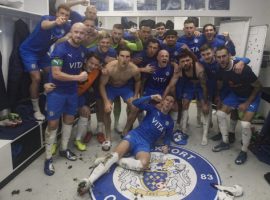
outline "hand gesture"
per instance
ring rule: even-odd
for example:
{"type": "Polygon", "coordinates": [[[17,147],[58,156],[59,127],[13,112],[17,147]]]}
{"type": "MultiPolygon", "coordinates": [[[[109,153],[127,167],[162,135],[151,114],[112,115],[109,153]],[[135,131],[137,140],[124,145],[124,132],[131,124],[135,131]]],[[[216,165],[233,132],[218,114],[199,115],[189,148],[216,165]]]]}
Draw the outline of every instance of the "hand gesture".
{"type": "Polygon", "coordinates": [[[57,26],[59,26],[65,24],[67,22],[67,18],[60,16],[56,18],[55,22],[57,26]]]}
{"type": "Polygon", "coordinates": [[[44,89],[46,93],[48,93],[52,91],[56,88],[56,85],[52,83],[45,83],[44,85],[44,89]]]}
{"type": "Polygon", "coordinates": [[[162,99],[161,95],[157,94],[153,95],[151,95],[151,99],[157,102],[161,102],[162,100],[162,99]]]}
{"type": "Polygon", "coordinates": [[[239,105],[238,108],[241,112],[245,112],[249,106],[249,104],[245,103],[243,103],[239,105]]]}
{"type": "Polygon", "coordinates": [[[238,74],[241,74],[245,65],[244,62],[240,61],[241,62],[236,63],[233,67],[234,72],[238,74]]]}
{"type": "Polygon", "coordinates": [[[79,82],[83,82],[87,80],[88,79],[88,75],[87,72],[84,71],[82,72],[78,75],[78,80],[79,82]]]}
{"type": "Polygon", "coordinates": [[[147,66],[143,68],[143,72],[146,73],[150,73],[150,74],[154,73],[155,69],[156,70],[153,66],[152,68],[150,64],[147,65],[147,66]]]}
{"type": "Polygon", "coordinates": [[[104,108],[105,113],[108,113],[112,111],[112,105],[109,101],[105,103],[104,108]]]}

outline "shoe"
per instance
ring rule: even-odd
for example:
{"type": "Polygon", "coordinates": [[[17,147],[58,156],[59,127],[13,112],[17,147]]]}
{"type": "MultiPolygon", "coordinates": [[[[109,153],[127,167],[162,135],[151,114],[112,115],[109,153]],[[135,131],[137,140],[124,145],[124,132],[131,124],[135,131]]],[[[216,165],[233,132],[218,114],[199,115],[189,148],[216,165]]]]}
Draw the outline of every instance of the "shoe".
{"type": "Polygon", "coordinates": [[[228,150],[230,147],[230,145],[226,143],[225,143],[222,141],[221,143],[213,147],[212,150],[214,152],[219,152],[224,150],[228,150]]]}
{"type": "Polygon", "coordinates": [[[46,159],[44,165],[44,173],[48,176],[52,176],[55,172],[55,170],[52,162],[53,162],[52,158],[48,159],[46,159]]]}
{"type": "Polygon", "coordinates": [[[39,121],[44,121],[45,120],[45,116],[40,112],[38,111],[34,113],[34,118],[39,121]]]}
{"type": "Polygon", "coordinates": [[[51,148],[51,151],[52,155],[55,155],[57,150],[57,143],[54,143],[51,148]]]}
{"type": "Polygon", "coordinates": [[[88,192],[92,184],[91,183],[86,177],[85,179],[84,179],[78,184],[77,193],[81,196],[88,192]]]}
{"type": "Polygon", "coordinates": [[[218,141],[222,139],[222,135],[219,131],[219,133],[211,137],[210,139],[214,141],[218,141]]]}
{"type": "Polygon", "coordinates": [[[79,140],[75,140],[74,143],[74,144],[79,151],[86,151],[86,145],[79,140]]]}
{"type": "Polygon", "coordinates": [[[229,143],[231,144],[235,142],[235,133],[229,132],[229,143]]]}
{"type": "Polygon", "coordinates": [[[234,198],[235,197],[231,194],[227,192],[223,191],[218,191],[218,195],[217,193],[218,197],[218,200],[233,200],[234,198]]]}
{"type": "Polygon", "coordinates": [[[240,165],[245,163],[247,159],[247,152],[241,151],[237,157],[235,161],[235,164],[240,165]]]}
{"type": "Polygon", "coordinates": [[[103,142],[102,145],[102,150],[105,151],[109,151],[111,147],[111,142],[108,140],[107,140],[103,142]]]}
{"type": "Polygon", "coordinates": [[[84,135],[83,141],[85,144],[89,143],[90,139],[91,141],[92,136],[92,132],[88,131],[85,136],[84,135]]]}
{"type": "Polygon", "coordinates": [[[66,158],[71,161],[76,161],[77,160],[77,156],[72,152],[68,149],[67,150],[61,151],[59,151],[59,155],[66,158]]]}
{"type": "Polygon", "coordinates": [[[213,184],[211,184],[213,187],[221,191],[224,191],[228,193],[234,195],[232,196],[238,197],[243,195],[243,189],[240,185],[226,186],[219,185],[213,184]]]}
{"type": "Polygon", "coordinates": [[[104,133],[99,132],[96,136],[97,137],[97,141],[101,144],[104,144],[102,143],[106,140],[105,137],[104,133]]]}

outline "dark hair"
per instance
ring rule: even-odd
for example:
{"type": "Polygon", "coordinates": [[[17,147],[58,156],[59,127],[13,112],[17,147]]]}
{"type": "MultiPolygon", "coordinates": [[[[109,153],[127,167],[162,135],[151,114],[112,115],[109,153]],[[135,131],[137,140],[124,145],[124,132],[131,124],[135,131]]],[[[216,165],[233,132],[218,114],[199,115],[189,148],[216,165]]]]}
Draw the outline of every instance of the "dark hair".
{"type": "Polygon", "coordinates": [[[184,48],[178,56],[178,60],[182,59],[183,58],[189,57],[192,58],[193,62],[197,62],[198,61],[197,57],[193,54],[194,53],[189,50],[185,49],[184,48]]]}
{"type": "Polygon", "coordinates": [[[170,92],[164,97],[170,96],[174,98],[174,100],[176,100],[176,96],[175,93],[171,92],[170,92]]]}
{"type": "Polygon", "coordinates": [[[115,24],[114,23],[113,28],[118,29],[124,30],[124,26],[121,24],[115,24]]]}
{"type": "Polygon", "coordinates": [[[224,46],[221,46],[217,48],[216,48],[215,52],[223,50],[226,50],[229,55],[230,53],[227,47],[223,45],[224,46]]]}
{"type": "Polygon", "coordinates": [[[97,58],[95,59],[99,60],[99,62],[102,62],[102,60],[100,56],[94,52],[90,52],[86,54],[85,59],[86,61],[92,57],[97,58]]]}
{"type": "Polygon", "coordinates": [[[203,32],[205,32],[206,27],[209,26],[213,27],[213,28],[216,33],[216,29],[215,25],[208,23],[210,24],[205,24],[203,27],[203,32]]]}
{"type": "Polygon", "coordinates": [[[151,28],[151,29],[155,27],[155,22],[153,20],[147,19],[149,20],[142,20],[139,25],[139,29],[140,29],[144,26],[151,28]]]}
{"type": "Polygon", "coordinates": [[[187,24],[193,23],[195,27],[195,23],[193,19],[189,18],[184,21],[184,25],[187,24]]]}
{"type": "Polygon", "coordinates": [[[119,55],[121,51],[128,51],[131,55],[132,52],[129,48],[125,46],[121,46],[118,50],[117,54],[119,55]]]}
{"type": "Polygon", "coordinates": [[[165,32],[163,37],[165,38],[170,35],[172,35],[177,37],[178,34],[177,31],[171,29],[169,30],[168,30],[165,32]]]}
{"type": "Polygon", "coordinates": [[[157,22],[159,23],[156,23],[155,28],[157,28],[163,26],[164,26],[165,29],[165,23],[161,22],[157,22]]]}
{"type": "Polygon", "coordinates": [[[160,41],[159,40],[154,38],[151,38],[147,40],[146,43],[146,47],[151,43],[157,43],[158,45],[159,50],[160,48],[160,41]]]}
{"type": "Polygon", "coordinates": [[[205,44],[200,47],[200,52],[210,49],[212,50],[212,48],[209,44],[205,44]]]}

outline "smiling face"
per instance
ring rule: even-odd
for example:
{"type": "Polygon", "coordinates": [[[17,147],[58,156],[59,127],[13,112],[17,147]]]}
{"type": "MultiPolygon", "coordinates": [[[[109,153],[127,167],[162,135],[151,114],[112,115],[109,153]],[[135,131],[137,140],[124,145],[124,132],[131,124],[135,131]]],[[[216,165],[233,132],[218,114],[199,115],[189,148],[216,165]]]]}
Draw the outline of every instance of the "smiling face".
{"type": "Polygon", "coordinates": [[[104,53],[108,52],[108,51],[111,46],[111,39],[109,38],[103,38],[99,40],[98,45],[100,51],[104,53]]]}
{"type": "Polygon", "coordinates": [[[210,25],[209,25],[204,28],[204,32],[205,36],[208,41],[212,41],[214,38],[216,34],[216,32],[214,26],[210,25]]]}
{"type": "Polygon", "coordinates": [[[177,40],[177,36],[175,35],[167,35],[165,39],[167,45],[170,46],[174,46],[176,44],[177,40]]]}
{"type": "Polygon", "coordinates": [[[163,35],[166,31],[166,29],[164,25],[162,25],[158,27],[157,26],[156,31],[159,36],[163,36],[163,35]]]}
{"type": "Polygon", "coordinates": [[[205,62],[210,64],[210,62],[211,64],[214,58],[214,51],[210,48],[207,49],[202,51],[201,52],[201,56],[205,62]]]}
{"type": "Polygon", "coordinates": [[[85,64],[85,70],[88,72],[90,72],[95,69],[100,69],[101,65],[101,64],[100,60],[93,56],[88,59],[87,60],[85,64]]]}

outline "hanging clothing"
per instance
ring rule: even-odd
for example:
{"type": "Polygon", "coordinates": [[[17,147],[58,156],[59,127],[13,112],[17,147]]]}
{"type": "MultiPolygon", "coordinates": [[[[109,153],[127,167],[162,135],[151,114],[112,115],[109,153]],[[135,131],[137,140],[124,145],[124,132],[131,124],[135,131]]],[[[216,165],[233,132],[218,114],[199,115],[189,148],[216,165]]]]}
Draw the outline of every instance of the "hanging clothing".
{"type": "Polygon", "coordinates": [[[5,85],[2,69],[2,55],[0,51],[0,98],[1,96],[0,101],[0,111],[4,109],[8,108],[8,98],[5,85]]]}
{"type": "Polygon", "coordinates": [[[24,40],[26,39],[30,32],[28,26],[23,20],[20,19],[15,22],[15,25],[13,39],[13,47],[9,60],[8,78],[7,91],[10,107],[13,108],[16,106],[17,102],[23,99],[30,98],[29,89],[31,81],[30,78],[29,73],[25,72],[24,71],[22,62],[19,53],[19,47],[24,40]]]}

